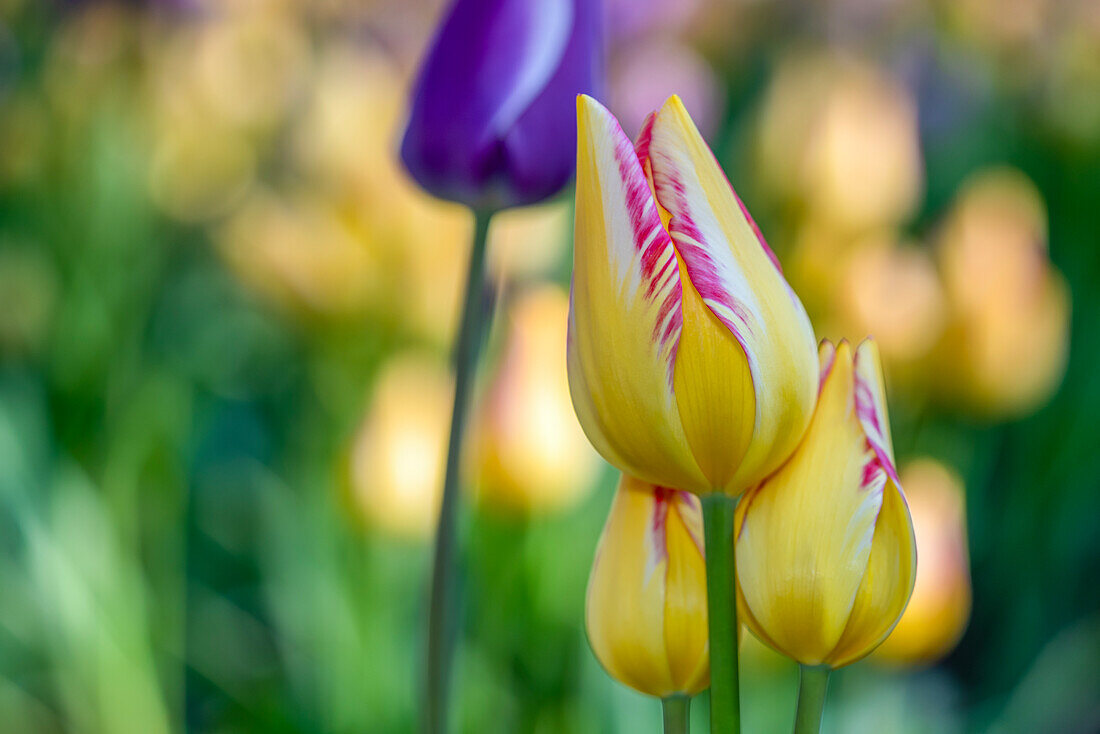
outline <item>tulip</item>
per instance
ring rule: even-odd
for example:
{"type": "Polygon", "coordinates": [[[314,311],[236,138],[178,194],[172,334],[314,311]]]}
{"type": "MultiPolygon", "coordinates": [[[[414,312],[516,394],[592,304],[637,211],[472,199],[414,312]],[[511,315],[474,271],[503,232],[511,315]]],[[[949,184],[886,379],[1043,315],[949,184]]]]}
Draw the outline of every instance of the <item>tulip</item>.
{"type": "Polygon", "coordinates": [[[776,195],[803,206],[818,224],[853,235],[902,222],[913,212],[919,202],[923,173],[916,103],[904,86],[878,68],[845,57],[814,55],[783,63],[776,75],[761,110],[757,151],[760,178],[776,195]]]}
{"type": "Polygon", "coordinates": [[[835,277],[829,287],[833,294],[826,316],[814,322],[825,336],[852,337],[873,334],[894,386],[911,393],[917,388],[923,388],[929,380],[928,360],[941,339],[946,323],[947,312],[945,295],[934,260],[928,249],[917,244],[899,241],[897,234],[882,233],[853,242],[847,255],[836,258],[835,277]]]}
{"type": "Polygon", "coordinates": [[[709,677],[707,621],[707,592],[702,519],[699,499],[690,493],[659,487],[623,474],[596,552],[587,592],[586,625],[589,641],[597,658],[612,677],[642,693],[664,699],[691,696],[708,686],[709,677]]]}
{"type": "Polygon", "coordinates": [[[438,512],[452,380],[443,366],[432,360],[416,356],[397,357],[385,367],[377,380],[370,406],[355,436],[349,457],[348,474],[352,502],[370,526],[397,537],[410,540],[423,540],[429,537],[435,525],[438,512]]]}
{"type": "Polygon", "coordinates": [[[803,307],[786,283],[773,255],[676,96],[648,119],[635,148],[609,112],[590,97],[578,99],[579,136],[574,269],[568,353],[571,394],[582,427],[599,452],[617,468],[653,483],[700,493],[721,492],[736,496],[775,470],[795,448],[812,415],[818,377],[812,328],[803,307]]]}
{"type": "Polygon", "coordinates": [[[1025,415],[1047,402],[1060,385],[1068,358],[1071,302],[1069,289],[1063,275],[1051,265],[1047,248],[1047,225],[1045,207],[1037,189],[1022,173],[1001,169],[982,172],[966,183],[943,229],[937,252],[948,302],[948,326],[938,352],[940,388],[946,400],[990,419],[1025,415]]]}
{"type": "Polygon", "coordinates": [[[741,619],[756,636],[803,665],[795,732],[814,732],[819,727],[828,671],[849,664],[868,654],[887,637],[906,607],[917,571],[913,526],[895,469],[877,346],[866,339],[854,353],[845,340],[835,349],[826,341],[821,346],[822,375],[819,402],[803,442],[785,465],[741,500],[735,520],[738,596],[741,619]]]}
{"type": "Polygon", "coordinates": [[[926,665],[941,659],[956,646],[969,620],[972,599],[966,537],[964,485],[956,474],[935,460],[920,458],[901,470],[913,522],[920,559],[912,598],[894,630],[873,655],[874,659],[897,665],[926,665]]]}
{"type": "Polygon", "coordinates": [[[554,194],[567,182],[573,171],[572,99],[577,93],[593,91],[599,68],[598,27],[600,4],[586,0],[457,0],[451,6],[421,69],[408,126],[401,147],[402,158],[415,179],[437,197],[464,203],[476,209],[489,210],[538,202],[554,194]]]}
{"type": "Polygon", "coordinates": [[[800,447],[783,467],[743,497],[736,516],[737,571],[742,615],[751,632],[803,665],[841,667],[862,658],[885,639],[906,606],[914,581],[916,560],[913,529],[894,463],[877,347],[866,339],[853,354],[846,340],[835,349],[826,340],[821,347],[822,375],[821,394],[812,422],[800,447]]]}
{"type": "Polygon", "coordinates": [[[615,467],[654,485],[676,487],[702,495],[707,556],[712,682],[711,731],[739,731],[736,650],[736,609],[730,587],[734,498],[777,468],[794,449],[811,418],[818,380],[812,328],[803,307],[783,277],[776,260],[680,101],[675,95],[649,117],[633,146],[613,116],[597,102],[583,95],[578,98],[578,164],[573,285],[568,344],[568,371],[574,407],[590,442],[615,467]]]}
{"type": "Polygon", "coordinates": [[[569,100],[578,93],[593,90],[599,63],[597,43],[600,4],[586,0],[455,0],[450,6],[420,70],[400,156],[415,180],[431,194],[470,206],[475,211],[475,226],[467,273],[465,296],[455,346],[455,396],[440,516],[433,562],[427,645],[425,732],[446,731],[449,679],[454,646],[454,593],[458,463],[462,451],[465,415],[487,320],[483,314],[487,235],[492,214],[504,208],[536,203],[555,194],[572,175],[574,140],[569,100]]]}
{"type": "Polygon", "coordinates": [[[511,305],[501,361],[483,399],[475,437],[479,500],[510,512],[533,513],[552,511],[576,503],[592,489],[598,469],[598,458],[587,442],[569,405],[565,365],[565,352],[568,297],[559,286],[546,285],[523,294],[511,305]]]}

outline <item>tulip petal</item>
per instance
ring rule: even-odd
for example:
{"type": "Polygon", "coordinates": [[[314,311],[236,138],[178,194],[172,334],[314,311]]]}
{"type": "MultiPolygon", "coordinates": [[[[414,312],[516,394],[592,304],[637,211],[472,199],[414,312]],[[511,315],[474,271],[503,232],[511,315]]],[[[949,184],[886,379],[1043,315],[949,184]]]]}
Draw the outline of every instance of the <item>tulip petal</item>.
{"type": "Polygon", "coordinates": [[[571,394],[578,417],[591,442],[608,461],[629,473],[656,484],[694,491],[711,490],[688,445],[673,392],[673,373],[682,327],[680,267],[670,238],[661,223],[657,205],[633,146],[611,114],[596,101],[583,95],[578,98],[578,152],[574,268],[569,321],[568,366],[571,394]]]}
{"type": "Polygon", "coordinates": [[[835,352],[823,344],[821,361],[833,360],[824,380],[818,405],[801,447],[783,467],[744,497],[738,506],[736,545],[737,571],[748,624],[755,634],[779,649],[795,654],[801,664],[822,664],[841,638],[866,570],[886,479],[873,486],[862,485],[863,468],[871,452],[866,447],[866,436],[851,404],[854,379],[850,345],[842,341],[835,352]]]}
{"type": "MultiPolygon", "coordinates": [[[[685,335],[706,329],[720,330],[723,336],[708,335],[683,339],[678,360],[684,360],[683,379],[698,396],[720,395],[752,413],[752,441],[740,435],[748,421],[735,415],[727,417],[724,429],[706,422],[701,416],[714,414],[714,404],[705,411],[685,400],[688,386],[677,386],[684,426],[705,471],[709,468],[704,457],[714,444],[727,446],[726,462],[736,449],[745,452],[734,475],[718,477],[726,489],[734,492],[767,476],[792,452],[809,421],[818,385],[813,330],[804,309],[782,276],[775,259],[677,96],[671,97],[659,111],[651,128],[649,146],[639,146],[649,158],[657,199],[670,216],[669,228],[683,266],[683,280],[690,280],[706,308],[716,318],[710,323],[699,317],[690,328],[686,321],[694,315],[690,305],[684,305],[685,335]],[[741,397],[751,389],[756,401],[750,408],[741,397]],[[722,369],[697,367],[695,362],[715,364],[720,359],[722,369]],[[734,344],[725,344],[719,339],[731,337],[734,344]]],[[[685,287],[684,303],[694,297],[685,287]]]]}
{"type": "Polygon", "coordinates": [[[669,504],[658,505],[652,486],[624,474],[616,493],[599,544],[588,587],[586,605],[586,625],[592,650],[611,676],[640,691],[654,695],[667,695],[675,690],[666,655],[664,612],[667,586],[666,575],[669,555],[664,532],[669,504]]]}
{"type": "Polygon", "coordinates": [[[890,428],[887,416],[883,374],[877,345],[872,339],[866,339],[859,345],[854,358],[854,368],[855,410],[867,436],[867,441],[874,454],[874,460],[868,464],[864,483],[873,483],[872,473],[881,472],[900,485],[894,461],[890,428]]]}
{"type": "Polygon", "coordinates": [[[697,497],[687,492],[665,490],[669,492],[670,508],[666,518],[667,584],[665,603],[665,642],[671,677],[682,693],[695,694],[709,683],[709,668],[705,558],[702,531],[701,503],[697,497]]]}
{"type": "Polygon", "coordinates": [[[866,573],[855,600],[847,626],[836,647],[825,662],[833,667],[840,667],[854,662],[869,653],[885,640],[901,617],[908,602],[915,582],[917,552],[910,514],[900,487],[891,480],[885,490],[882,508],[877,521],[866,573]]]}
{"type": "Polygon", "coordinates": [[[520,205],[542,200],[562,188],[573,173],[572,165],[561,166],[562,148],[574,149],[576,132],[573,106],[569,103],[578,93],[595,93],[594,84],[603,76],[599,68],[602,60],[595,50],[599,48],[600,4],[585,0],[564,4],[573,6],[572,31],[559,66],[540,93],[510,128],[503,141],[503,151],[519,197],[513,202],[520,205]]]}

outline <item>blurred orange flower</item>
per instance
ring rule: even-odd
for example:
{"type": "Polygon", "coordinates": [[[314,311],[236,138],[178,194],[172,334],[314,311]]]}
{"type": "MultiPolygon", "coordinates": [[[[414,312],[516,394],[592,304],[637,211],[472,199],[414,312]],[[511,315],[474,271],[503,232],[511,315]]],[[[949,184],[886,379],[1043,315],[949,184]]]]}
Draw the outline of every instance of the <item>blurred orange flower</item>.
{"type": "Polygon", "coordinates": [[[981,172],[964,185],[941,233],[938,255],[949,308],[949,325],[937,355],[943,398],[990,417],[1007,417],[1027,413],[1045,403],[1060,384],[1068,354],[1070,295],[1065,279],[1050,263],[1047,251],[1046,209],[1036,188],[1023,174],[1006,168],[981,172]]]}
{"type": "Polygon", "coordinates": [[[566,369],[567,294],[559,286],[545,285],[521,295],[508,311],[504,348],[500,363],[483,399],[475,440],[478,473],[476,484],[480,498],[487,503],[513,511],[527,512],[562,508],[578,501],[592,489],[600,463],[581,428],[571,406],[566,369]]]}
{"type": "Polygon", "coordinates": [[[400,537],[423,540],[431,536],[437,519],[443,475],[445,446],[453,389],[451,376],[437,361],[423,356],[406,355],[392,359],[377,378],[370,406],[352,444],[348,467],[351,498],[356,509],[371,526],[400,537]]]}
{"type": "Polygon", "coordinates": [[[919,562],[914,589],[907,608],[894,630],[874,654],[877,659],[895,664],[929,664],[945,656],[955,647],[965,628],[971,611],[971,590],[966,535],[964,487],[961,480],[954,472],[935,460],[924,458],[912,461],[901,473],[915,532],[919,562]]]}
{"type": "Polygon", "coordinates": [[[760,113],[757,154],[762,181],[780,198],[802,205],[816,221],[845,232],[857,232],[902,221],[913,212],[921,192],[923,176],[915,103],[906,89],[881,70],[865,62],[842,56],[821,54],[794,58],[783,63],[771,84],[760,113]]]}

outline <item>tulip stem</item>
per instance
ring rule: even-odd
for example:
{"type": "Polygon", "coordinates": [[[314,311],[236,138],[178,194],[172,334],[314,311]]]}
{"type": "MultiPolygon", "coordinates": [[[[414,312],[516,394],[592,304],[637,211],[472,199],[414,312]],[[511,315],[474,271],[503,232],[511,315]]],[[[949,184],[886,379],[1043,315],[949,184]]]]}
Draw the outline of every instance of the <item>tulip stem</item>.
{"type": "Polygon", "coordinates": [[[690,697],[683,695],[674,695],[662,699],[663,725],[663,734],[688,734],[690,729],[689,725],[690,707],[690,697]]]}
{"type": "Polygon", "coordinates": [[[828,680],[830,669],[825,666],[812,666],[800,665],[800,680],[794,734],[818,734],[820,729],[828,680]]]}
{"type": "Polygon", "coordinates": [[[735,561],[733,537],[734,516],[737,500],[718,491],[702,497],[704,527],[711,679],[710,700],[711,734],[740,734],[740,714],[738,668],[738,624],[735,593],[735,561]]]}
{"type": "Polygon", "coordinates": [[[428,734],[441,734],[447,730],[449,690],[458,623],[456,543],[459,474],[465,420],[471,388],[488,320],[482,312],[486,276],[485,269],[487,237],[491,212],[475,211],[475,231],[470,256],[464,304],[454,350],[455,390],[443,490],[435,541],[430,598],[426,677],[426,699],[424,703],[424,731],[428,734]]]}

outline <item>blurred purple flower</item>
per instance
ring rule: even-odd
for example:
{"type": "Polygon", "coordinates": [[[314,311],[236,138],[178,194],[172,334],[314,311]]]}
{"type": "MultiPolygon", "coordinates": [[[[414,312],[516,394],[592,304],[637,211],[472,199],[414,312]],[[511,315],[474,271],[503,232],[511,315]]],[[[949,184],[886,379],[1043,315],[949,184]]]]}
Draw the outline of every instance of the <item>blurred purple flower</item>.
{"type": "Polygon", "coordinates": [[[409,123],[400,149],[404,163],[419,184],[436,196],[480,208],[500,208],[534,203],[553,195],[570,179],[575,163],[575,96],[580,93],[593,94],[602,69],[599,27],[601,3],[597,0],[455,0],[424,60],[414,94],[409,123]]]}

